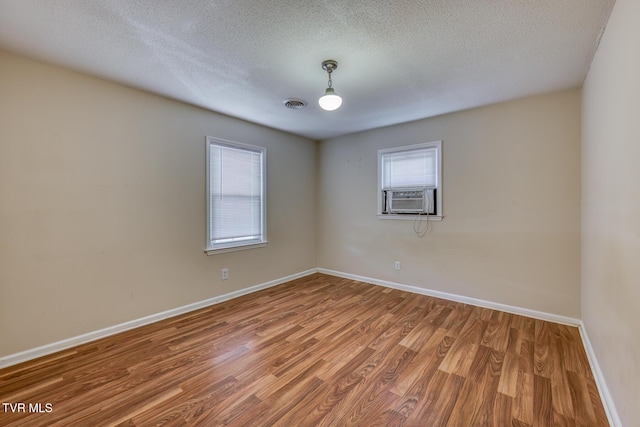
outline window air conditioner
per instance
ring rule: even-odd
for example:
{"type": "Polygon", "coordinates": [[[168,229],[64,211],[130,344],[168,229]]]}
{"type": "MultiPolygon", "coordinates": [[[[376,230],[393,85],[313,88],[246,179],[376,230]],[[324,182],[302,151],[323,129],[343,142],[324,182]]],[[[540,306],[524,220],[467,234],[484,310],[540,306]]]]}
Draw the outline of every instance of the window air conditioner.
{"type": "Polygon", "coordinates": [[[436,215],[435,198],[435,188],[422,188],[418,189],[414,188],[383,190],[384,214],[427,214],[436,215]]]}

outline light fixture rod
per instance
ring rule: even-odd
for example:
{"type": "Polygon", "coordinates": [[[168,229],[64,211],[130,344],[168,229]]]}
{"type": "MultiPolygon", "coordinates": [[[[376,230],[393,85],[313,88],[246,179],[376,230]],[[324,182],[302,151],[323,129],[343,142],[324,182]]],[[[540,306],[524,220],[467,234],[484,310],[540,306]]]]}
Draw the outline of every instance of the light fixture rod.
{"type": "Polygon", "coordinates": [[[322,67],[328,74],[328,87],[331,88],[332,86],[332,82],[331,73],[336,69],[338,65],[337,61],[333,60],[326,60],[322,62],[322,67]]]}

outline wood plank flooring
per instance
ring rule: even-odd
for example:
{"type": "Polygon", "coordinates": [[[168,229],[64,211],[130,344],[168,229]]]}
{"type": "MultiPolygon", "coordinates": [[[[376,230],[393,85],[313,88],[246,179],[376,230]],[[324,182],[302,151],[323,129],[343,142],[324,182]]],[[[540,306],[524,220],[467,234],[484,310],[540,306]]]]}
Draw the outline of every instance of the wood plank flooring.
{"type": "Polygon", "coordinates": [[[607,420],[576,328],[326,275],[316,274],[187,314],[139,328],[0,371],[0,425],[5,426],[313,426],[516,426],[608,426],[607,420]],[[6,407],[24,402],[25,412],[17,406],[6,407]]]}

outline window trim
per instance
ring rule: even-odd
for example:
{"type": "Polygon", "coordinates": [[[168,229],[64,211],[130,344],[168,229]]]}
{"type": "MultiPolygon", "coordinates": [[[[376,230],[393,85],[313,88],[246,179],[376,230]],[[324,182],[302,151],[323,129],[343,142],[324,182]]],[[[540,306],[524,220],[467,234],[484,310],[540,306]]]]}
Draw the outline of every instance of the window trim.
{"type": "Polygon", "coordinates": [[[417,215],[405,214],[382,214],[382,204],[383,200],[382,195],[383,188],[382,163],[382,158],[385,154],[408,151],[436,148],[436,187],[435,201],[437,214],[431,215],[420,215],[420,217],[431,221],[442,221],[443,217],[442,192],[442,141],[429,142],[402,146],[386,148],[378,150],[377,174],[377,182],[376,186],[377,198],[377,219],[408,220],[414,221],[417,215]]]}
{"type": "Polygon", "coordinates": [[[266,149],[267,148],[208,136],[206,138],[206,232],[205,251],[207,255],[212,255],[237,251],[257,248],[266,246],[268,242],[267,237],[267,204],[266,167],[266,149]],[[252,240],[248,242],[235,242],[213,246],[211,244],[211,218],[212,214],[211,203],[211,166],[210,162],[211,150],[211,145],[217,145],[259,153],[261,157],[261,204],[260,208],[261,212],[261,225],[262,235],[259,241],[252,240]]]}

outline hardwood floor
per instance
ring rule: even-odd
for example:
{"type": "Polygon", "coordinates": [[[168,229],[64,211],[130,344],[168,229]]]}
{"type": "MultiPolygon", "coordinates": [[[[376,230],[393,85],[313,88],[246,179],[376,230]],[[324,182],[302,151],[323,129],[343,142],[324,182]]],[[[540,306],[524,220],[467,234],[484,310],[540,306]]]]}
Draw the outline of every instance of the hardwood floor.
{"type": "Polygon", "coordinates": [[[7,426],[331,426],[607,426],[608,423],[576,328],[325,275],[315,274],[282,285],[87,344],[0,371],[0,425],[7,426]],[[25,411],[19,411],[18,403],[25,403],[25,411]]]}

